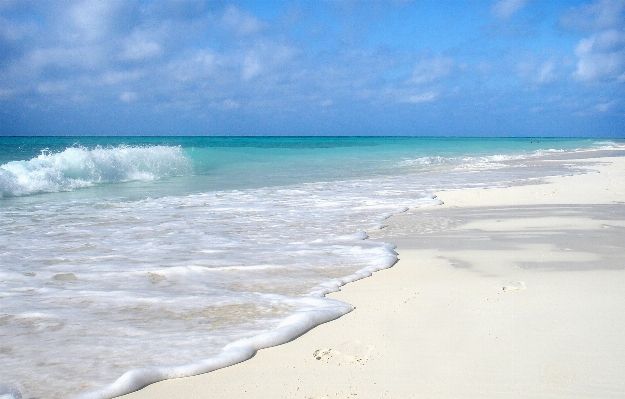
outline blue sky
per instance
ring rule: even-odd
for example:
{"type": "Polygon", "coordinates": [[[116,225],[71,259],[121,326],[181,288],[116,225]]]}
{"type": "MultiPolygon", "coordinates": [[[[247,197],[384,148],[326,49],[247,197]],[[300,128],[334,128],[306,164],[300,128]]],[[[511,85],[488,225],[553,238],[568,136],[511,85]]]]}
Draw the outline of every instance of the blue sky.
{"type": "Polygon", "coordinates": [[[0,135],[416,135],[625,137],[625,0],[571,1],[542,0],[372,1],[290,1],[102,0],[58,1],[0,0],[0,135]]]}

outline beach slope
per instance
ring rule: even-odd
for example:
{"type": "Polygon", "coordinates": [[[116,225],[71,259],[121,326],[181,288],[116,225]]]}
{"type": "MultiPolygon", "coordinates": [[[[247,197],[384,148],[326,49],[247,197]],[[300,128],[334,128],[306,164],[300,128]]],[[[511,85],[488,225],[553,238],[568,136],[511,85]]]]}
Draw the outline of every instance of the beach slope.
{"type": "Polygon", "coordinates": [[[160,382],[123,397],[128,399],[255,398],[557,398],[625,398],[625,346],[622,341],[625,328],[625,158],[619,157],[583,160],[598,173],[553,178],[508,188],[459,190],[436,193],[445,205],[416,209],[390,218],[386,229],[369,232],[370,238],[398,244],[399,261],[393,268],[376,273],[373,277],[350,284],[330,297],[353,304],[357,309],[338,320],[319,326],[291,343],[261,351],[251,360],[203,375],[160,382]]]}

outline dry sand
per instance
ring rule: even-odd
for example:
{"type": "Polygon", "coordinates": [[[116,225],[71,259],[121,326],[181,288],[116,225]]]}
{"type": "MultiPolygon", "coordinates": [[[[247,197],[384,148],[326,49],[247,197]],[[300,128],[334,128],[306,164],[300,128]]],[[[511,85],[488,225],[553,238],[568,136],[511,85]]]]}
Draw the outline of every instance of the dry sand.
{"type": "Polygon", "coordinates": [[[354,304],[356,309],[344,317],[318,327],[293,342],[261,351],[249,361],[207,374],[157,383],[124,397],[128,399],[256,398],[625,398],[625,162],[625,157],[586,160],[601,173],[547,179],[540,184],[501,188],[437,192],[444,205],[413,210],[390,218],[386,229],[370,233],[371,238],[397,243],[400,260],[394,267],[347,286],[330,297],[354,304]]]}

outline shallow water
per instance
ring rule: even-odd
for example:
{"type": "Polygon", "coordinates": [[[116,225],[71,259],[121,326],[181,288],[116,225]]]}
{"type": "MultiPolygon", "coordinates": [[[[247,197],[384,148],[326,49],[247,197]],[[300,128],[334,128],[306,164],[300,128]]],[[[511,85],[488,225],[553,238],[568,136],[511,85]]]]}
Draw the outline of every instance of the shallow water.
{"type": "Polygon", "coordinates": [[[503,185],[515,180],[573,173],[566,161],[543,162],[550,157],[576,154],[576,149],[618,146],[622,143],[576,140],[490,139],[344,138],[2,138],[0,157],[0,288],[0,382],[11,385],[25,397],[64,398],[100,389],[131,369],[191,363],[219,353],[229,343],[274,329],[289,316],[341,306],[322,299],[323,294],[336,288],[338,280],[364,269],[374,270],[391,266],[397,260],[391,245],[367,241],[363,231],[379,227],[387,215],[417,206],[432,206],[438,203],[427,191],[443,189],[503,185]]]}

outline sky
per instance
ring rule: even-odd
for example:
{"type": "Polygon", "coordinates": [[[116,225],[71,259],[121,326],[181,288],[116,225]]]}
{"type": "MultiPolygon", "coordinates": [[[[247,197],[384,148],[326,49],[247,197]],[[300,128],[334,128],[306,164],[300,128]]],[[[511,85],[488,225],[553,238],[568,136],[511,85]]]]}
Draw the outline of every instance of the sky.
{"type": "Polygon", "coordinates": [[[570,0],[449,0],[427,1],[396,0],[378,1],[329,0],[306,1],[92,0],[0,0],[0,135],[364,135],[625,137],[625,0],[574,1],[570,0]]]}

